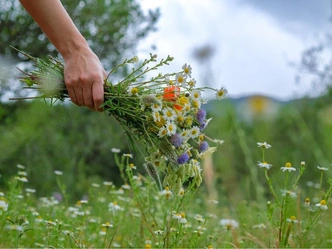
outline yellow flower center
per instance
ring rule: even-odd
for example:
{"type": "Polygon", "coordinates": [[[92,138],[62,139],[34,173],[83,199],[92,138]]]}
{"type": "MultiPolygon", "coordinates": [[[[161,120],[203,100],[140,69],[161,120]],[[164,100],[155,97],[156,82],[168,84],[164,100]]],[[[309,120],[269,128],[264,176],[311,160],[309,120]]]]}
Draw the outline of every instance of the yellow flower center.
{"type": "Polygon", "coordinates": [[[185,80],[184,79],[181,75],[179,78],[178,76],[178,82],[181,83],[185,80]]]}
{"type": "Polygon", "coordinates": [[[138,93],[138,89],[136,88],[132,88],[131,91],[132,94],[135,95],[138,93]]]}
{"type": "Polygon", "coordinates": [[[178,122],[181,123],[184,121],[184,117],[182,116],[178,116],[177,119],[178,122]]]}
{"type": "Polygon", "coordinates": [[[306,203],[309,203],[310,201],[309,197],[308,199],[307,197],[305,200],[306,203]]]}
{"type": "Polygon", "coordinates": [[[220,90],[221,91],[218,91],[217,95],[220,97],[224,96],[224,91],[220,90]]]}
{"type": "Polygon", "coordinates": [[[291,163],[289,162],[288,161],[285,165],[285,167],[290,168],[292,167],[291,163]]]}
{"type": "Polygon", "coordinates": [[[185,105],[185,104],[189,103],[189,99],[187,97],[183,96],[178,99],[178,103],[181,105],[185,105]]]}
{"type": "Polygon", "coordinates": [[[181,217],[184,218],[185,218],[185,213],[181,213],[181,217]]]}
{"type": "Polygon", "coordinates": [[[325,200],[321,200],[320,203],[321,205],[326,206],[326,201],[325,200]]]}
{"type": "Polygon", "coordinates": [[[196,100],[194,100],[192,104],[194,108],[198,108],[199,106],[199,102],[196,100]]]}
{"type": "Polygon", "coordinates": [[[189,68],[186,67],[184,70],[184,71],[187,75],[189,72],[189,68]]]}
{"type": "Polygon", "coordinates": [[[172,112],[168,110],[166,113],[167,118],[168,117],[172,117],[173,115],[173,113],[172,112]]]}
{"type": "Polygon", "coordinates": [[[297,220],[296,219],[296,216],[292,216],[289,218],[293,221],[297,220]]]}

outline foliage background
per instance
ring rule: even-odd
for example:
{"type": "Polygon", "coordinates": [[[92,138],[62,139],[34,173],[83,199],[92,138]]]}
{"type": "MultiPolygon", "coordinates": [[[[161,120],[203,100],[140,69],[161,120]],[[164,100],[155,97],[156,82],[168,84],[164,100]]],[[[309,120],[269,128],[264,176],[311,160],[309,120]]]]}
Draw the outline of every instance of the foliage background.
{"type": "MultiPolygon", "coordinates": [[[[66,103],[50,108],[40,102],[14,102],[2,101],[0,108],[0,188],[5,188],[7,177],[15,173],[15,165],[20,164],[27,166],[31,187],[38,189],[38,196],[54,190],[55,183],[52,176],[55,169],[65,172],[65,183],[74,196],[84,195],[86,187],[105,178],[117,184],[122,184],[117,169],[112,161],[111,148],[120,148],[123,152],[136,153],[135,159],[140,171],[144,173],[142,165],[143,155],[138,154],[129,147],[124,133],[112,118],[66,103]]],[[[253,115],[249,121],[242,118],[243,114],[237,110],[237,101],[230,99],[218,105],[212,102],[207,106],[209,114],[213,116],[213,121],[207,129],[207,133],[214,137],[224,139],[225,143],[213,156],[214,177],[213,182],[214,191],[219,199],[231,204],[241,199],[250,200],[259,200],[266,196],[266,186],[257,171],[257,161],[261,159],[256,143],[261,140],[272,144],[273,149],[268,152],[268,161],[276,166],[271,169],[282,178],[279,168],[289,161],[296,166],[302,161],[307,161],[309,176],[313,176],[316,166],[329,167],[331,160],[329,149],[331,145],[331,93],[328,87],[326,93],[316,98],[305,98],[283,103],[274,116],[268,119],[262,115],[253,115]]],[[[109,0],[97,1],[84,0],[78,1],[63,1],[63,3],[94,51],[100,56],[106,68],[110,68],[127,56],[135,54],[136,44],[154,30],[159,16],[158,9],[143,14],[137,1],[129,0],[113,1],[109,0]]],[[[16,1],[1,1],[0,10],[0,58],[19,58],[16,52],[9,47],[10,44],[34,56],[58,55],[39,28],[16,1]]],[[[8,91],[15,91],[19,96],[21,91],[12,88],[14,79],[1,76],[0,95],[5,96],[8,91]]],[[[308,177],[300,184],[306,184],[306,180],[311,181],[318,180],[308,177]]],[[[206,190],[210,195],[212,190],[206,185],[206,190]]],[[[119,72],[118,77],[127,72],[119,72]]],[[[29,67],[28,62],[23,67],[29,67]]]]}

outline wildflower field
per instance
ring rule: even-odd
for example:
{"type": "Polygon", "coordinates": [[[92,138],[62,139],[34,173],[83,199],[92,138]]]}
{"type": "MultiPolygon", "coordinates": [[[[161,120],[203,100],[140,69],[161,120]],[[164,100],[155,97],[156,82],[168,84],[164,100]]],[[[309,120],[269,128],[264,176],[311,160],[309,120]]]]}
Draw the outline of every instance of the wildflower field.
{"type": "MultiPolygon", "coordinates": [[[[272,119],[258,114],[250,120],[243,120],[231,101],[205,101],[201,94],[204,89],[195,87],[196,82],[191,76],[191,67],[185,64],[180,72],[167,75],[159,74],[150,81],[140,81],[145,69],[146,61],[115,87],[108,85],[104,111],[114,117],[86,111],[64,104],[54,105],[54,100],[66,98],[66,94],[63,90],[47,92],[41,97],[51,99],[48,106],[33,102],[12,109],[14,114],[8,120],[8,115],[2,114],[5,121],[0,128],[2,134],[0,162],[0,248],[7,248],[330,248],[332,244],[330,197],[332,191],[330,146],[331,124],[328,118],[329,112],[330,94],[314,99],[303,99],[284,104],[272,119]]],[[[53,59],[52,66],[46,64],[47,76],[61,77],[61,64],[53,59]]],[[[41,70],[33,73],[26,73],[24,81],[31,87],[41,70]]],[[[206,89],[214,91],[214,98],[222,98],[228,92],[224,89],[206,89]]],[[[170,57],[159,63],[157,67],[169,63],[170,57]]],[[[134,57],[123,64],[137,62],[134,57]]],[[[42,77],[45,84],[50,80],[42,77]]],[[[151,56],[150,60],[155,62],[155,57],[151,56]]]]}

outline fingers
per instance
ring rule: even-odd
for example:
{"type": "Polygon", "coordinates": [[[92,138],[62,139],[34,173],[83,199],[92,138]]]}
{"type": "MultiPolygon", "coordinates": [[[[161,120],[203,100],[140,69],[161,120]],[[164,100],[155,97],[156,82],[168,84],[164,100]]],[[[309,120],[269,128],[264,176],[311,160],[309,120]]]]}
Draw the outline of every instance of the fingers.
{"type": "Polygon", "coordinates": [[[66,84],[69,96],[71,98],[72,102],[79,106],[85,106],[92,110],[101,112],[104,110],[100,107],[104,101],[104,95],[103,80],[99,76],[99,80],[86,79],[82,80],[82,79],[74,81],[67,81],[66,84]]]}

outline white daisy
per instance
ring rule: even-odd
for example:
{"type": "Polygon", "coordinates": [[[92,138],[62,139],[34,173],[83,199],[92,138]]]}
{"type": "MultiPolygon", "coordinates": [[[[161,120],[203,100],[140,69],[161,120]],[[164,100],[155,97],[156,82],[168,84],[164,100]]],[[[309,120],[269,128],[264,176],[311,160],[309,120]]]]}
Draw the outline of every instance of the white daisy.
{"type": "Polygon", "coordinates": [[[169,122],[169,120],[166,124],[167,135],[171,136],[172,135],[176,133],[177,126],[172,122],[169,122]]]}
{"type": "Polygon", "coordinates": [[[190,77],[191,77],[192,69],[190,65],[188,63],[188,66],[186,62],[182,67],[184,73],[190,77]]]}
{"type": "Polygon", "coordinates": [[[226,96],[228,92],[227,89],[226,89],[223,87],[221,87],[218,91],[217,89],[216,95],[217,99],[221,99],[225,97],[226,96]]]}
{"type": "Polygon", "coordinates": [[[272,164],[268,164],[267,162],[259,162],[258,165],[260,168],[264,168],[269,169],[272,167],[272,164]]]}
{"type": "Polygon", "coordinates": [[[326,201],[325,200],[321,200],[320,203],[316,204],[315,206],[319,207],[321,210],[327,210],[328,208],[327,204],[326,206],[326,201]]]}
{"type": "Polygon", "coordinates": [[[159,130],[158,134],[158,138],[159,136],[160,138],[165,136],[166,134],[167,136],[167,129],[165,127],[161,127],[159,130]]]}
{"type": "Polygon", "coordinates": [[[268,149],[272,147],[271,145],[265,142],[257,142],[258,147],[262,147],[263,148],[268,149]]]}
{"type": "Polygon", "coordinates": [[[199,127],[195,126],[193,127],[189,130],[189,134],[190,138],[194,138],[193,139],[199,136],[200,134],[200,132],[199,127]]]}
{"type": "Polygon", "coordinates": [[[162,109],[162,104],[159,100],[157,103],[153,103],[151,106],[151,108],[153,112],[157,111],[161,111],[162,109]]]}
{"type": "Polygon", "coordinates": [[[221,225],[228,230],[234,229],[238,228],[239,225],[238,222],[232,219],[221,219],[220,221],[220,225],[221,225]]]}
{"type": "Polygon", "coordinates": [[[184,87],[186,86],[186,75],[182,73],[180,73],[176,74],[176,76],[175,81],[176,85],[184,87]]]}
{"type": "Polygon", "coordinates": [[[175,120],[177,116],[175,110],[171,108],[168,107],[164,109],[163,112],[163,118],[167,121],[173,121],[175,120]]]}
{"type": "Polygon", "coordinates": [[[201,95],[200,91],[196,90],[193,90],[191,93],[191,97],[194,101],[195,100],[201,101],[201,95]]]}
{"type": "Polygon", "coordinates": [[[154,122],[157,122],[161,120],[161,116],[159,112],[160,111],[154,111],[153,110],[152,115],[154,122]]]}
{"type": "Polygon", "coordinates": [[[328,169],[329,168],[317,166],[318,169],[322,171],[327,171],[328,169]]]}

